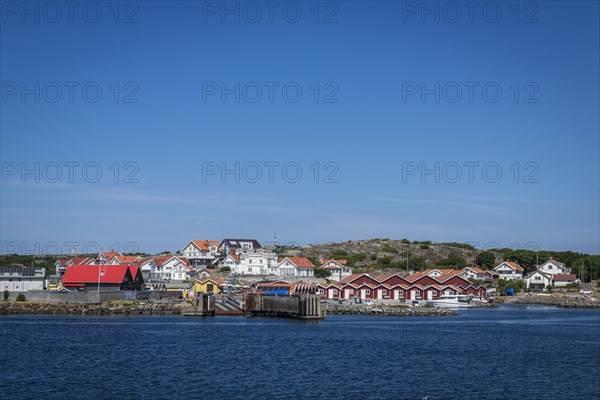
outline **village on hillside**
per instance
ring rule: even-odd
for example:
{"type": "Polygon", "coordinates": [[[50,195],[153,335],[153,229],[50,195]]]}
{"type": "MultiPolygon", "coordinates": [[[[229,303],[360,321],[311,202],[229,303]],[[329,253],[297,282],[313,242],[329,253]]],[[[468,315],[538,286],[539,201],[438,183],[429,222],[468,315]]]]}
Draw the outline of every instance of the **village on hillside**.
{"type": "Polygon", "coordinates": [[[37,291],[60,292],[118,292],[141,293],[155,292],[168,293],[168,297],[191,299],[199,294],[225,294],[243,296],[248,293],[261,293],[291,294],[300,290],[317,295],[323,300],[418,304],[439,299],[443,296],[469,296],[483,301],[493,296],[498,288],[504,289],[510,286],[528,291],[543,291],[550,288],[573,287],[579,285],[580,281],[565,264],[550,258],[528,274],[517,261],[503,260],[492,268],[485,270],[476,265],[469,265],[460,269],[444,267],[405,271],[401,270],[374,275],[354,270],[345,259],[320,259],[317,264],[306,257],[278,253],[275,248],[265,248],[255,239],[225,239],[220,240],[190,240],[177,254],[161,254],[156,256],[126,255],[114,251],[101,253],[94,257],[61,258],[56,261],[56,274],[47,275],[45,268],[31,267],[0,267],[0,290],[13,294],[37,291]]]}

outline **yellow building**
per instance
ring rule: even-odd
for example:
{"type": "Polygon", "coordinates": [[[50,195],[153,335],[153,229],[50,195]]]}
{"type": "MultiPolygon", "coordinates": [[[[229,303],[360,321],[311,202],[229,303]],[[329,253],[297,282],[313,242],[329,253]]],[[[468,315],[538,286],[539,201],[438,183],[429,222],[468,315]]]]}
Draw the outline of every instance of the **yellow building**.
{"type": "Polygon", "coordinates": [[[192,286],[192,293],[210,293],[217,294],[221,293],[222,286],[226,283],[223,280],[214,278],[204,278],[195,280],[192,286]]]}

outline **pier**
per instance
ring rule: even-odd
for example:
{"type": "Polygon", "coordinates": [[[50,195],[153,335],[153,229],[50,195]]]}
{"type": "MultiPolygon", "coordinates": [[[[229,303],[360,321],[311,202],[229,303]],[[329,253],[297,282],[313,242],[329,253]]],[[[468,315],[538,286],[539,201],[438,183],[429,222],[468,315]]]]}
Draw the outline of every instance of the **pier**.
{"type": "Polygon", "coordinates": [[[193,298],[192,304],[182,307],[181,312],[182,316],[215,316],[215,296],[211,294],[209,295],[203,293],[199,293],[193,298]]]}
{"type": "Polygon", "coordinates": [[[268,294],[248,294],[246,297],[246,306],[245,310],[247,315],[256,315],[305,319],[320,319],[324,318],[321,308],[319,295],[311,294],[274,295],[268,294]]]}

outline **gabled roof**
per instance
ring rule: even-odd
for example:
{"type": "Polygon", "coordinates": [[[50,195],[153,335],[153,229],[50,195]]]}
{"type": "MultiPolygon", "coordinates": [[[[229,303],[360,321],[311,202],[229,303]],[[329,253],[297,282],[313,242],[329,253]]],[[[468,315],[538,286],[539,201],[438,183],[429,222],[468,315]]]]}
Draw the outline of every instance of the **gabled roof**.
{"type": "Polygon", "coordinates": [[[62,279],[62,283],[65,285],[71,284],[102,283],[122,283],[130,269],[129,265],[75,265],[68,267],[62,279]]]}
{"type": "Polygon", "coordinates": [[[216,240],[192,240],[187,244],[191,243],[195,245],[198,248],[203,251],[209,251],[211,245],[216,245],[218,250],[220,247],[221,242],[216,240]]]}
{"type": "Polygon", "coordinates": [[[498,265],[494,268],[494,270],[498,268],[503,264],[505,264],[507,265],[516,271],[523,271],[523,269],[517,262],[511,261],[504,261],[498,265]]]}
{"type": "Polygon", "coordinates": [[[290,261],[292,264],[298,268],[313,268],[315,267],[313,263],[308,260],[307,258],[301,257],[285,257],[281,262],[285,261],[286,259],[290,261]]]}
{"type": "Polygon", "coordinates": [[[211,282],[218,285],[224,285],[226,282],[224,280],[217,278],[210,278],[206,277],[208,278],[195,279],[197,280],[195,281],[201,284],[208,282],[211,282]]]}
{"type": "Polygon", "coordinates": [[[343,260],[339,259],[340,260],[333,259],[329,259],[327,260],[322,260],[322,267],[326,264],[333,262],[341,266],[343,266],[347,264],[347,260],[343,260]]]}
{"type": "Polygon", "coordinates": [[[526,278],[528,278],[536,274],[539,274],[549,279],[552,279],[552,275],[544,272],[541,270],[535,270],[527,275],[526,278]]]}
{"type": "Polygon", "coordinates": [[[344,278],[337,282],[340,283],[350,283],[357,279],[362,277],[365,276],[371,279],[373,279],[371,276],[365,273],[361,273],[363,274],[354,274],[350,275],[345,278],[344,278]]]}
{"type": "Polygon", "coordinates": [[[563,267],[563,269],[567,265],[556,260],[551,257],[541,265],[544,265],[548,263],[553,263],[555,265],[563,267]]]}
{"type": "Polygon", "coordinates": [[[134,256],[120,255],[115,256],[115,257],[120,264],[126,264],[133,263],[137,261],[142,257],[138,256],[134,256]]]}
{"type": "Polygon", "coordinates": [[[79,257],[75,258],[72,258],[70,261],[75,265],[90,265],[88,264],[94,261],[94,259],[93,258],[87,257],[79,257]]]}
{"type": "Polygon", "coordinates": [[[462,271],[467,270],[469,270],[475,273],[480,275],[485,273],[486,272],[476,266],[468,266],[464,268],[463,267],[462,271]]]}
{"type": "Polygon", "coordinates": [[[61,259],[57,260],[57,263],[61,264],[59,265],[64,265],[68,263],[70,261],[65,259],[64,259],[61,259]]]}
{"type": "Polygon", "coordinates": [[[391,274],[382,274],[375,277],[374,279],[379,282],[384,282],[389,279],[396,276],[397,277],[404,280],[404,278],[397,274],[393,273],[391,274]]]}
{"type": "Polygon", "coordinates": [[[99,260],[100,256],[104,256],[104,258],[109,259],[111,259],[115,257],[116,256],[118,256],[123,255],[119,252],[116,252],[112,251],[113,252],[103,252],[99,254],[98,258],[99,260]]]}

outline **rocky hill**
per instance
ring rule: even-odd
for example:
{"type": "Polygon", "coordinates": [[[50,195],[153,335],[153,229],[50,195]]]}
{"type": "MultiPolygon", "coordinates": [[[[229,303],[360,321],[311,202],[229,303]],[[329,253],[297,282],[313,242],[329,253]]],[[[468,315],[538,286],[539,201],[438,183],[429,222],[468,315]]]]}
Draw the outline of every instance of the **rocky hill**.
{"type": "MultiPolygon", "coordinates": [[[[279,250],[286,255],[307,257],[314,261],[331,258],[348,260],[348,264],[354,268],[356,272],[367,272],[371,273],[386,272],[400,272],[408,270],[416,270],[443,264],[443,268],[461,268],[467,265],[474,264],[477,255],[484,251],[475,248],[469,244],[455,243],[411,242],[405,239],[401,240],[381,239],[370,239],[368,240],[356,240],[339,243],[315,244],[300,246],[285,246],[279,250]]],[[[501,250],[493,250],[496,263],[502,259],[503,254],[501,250]]]]}

